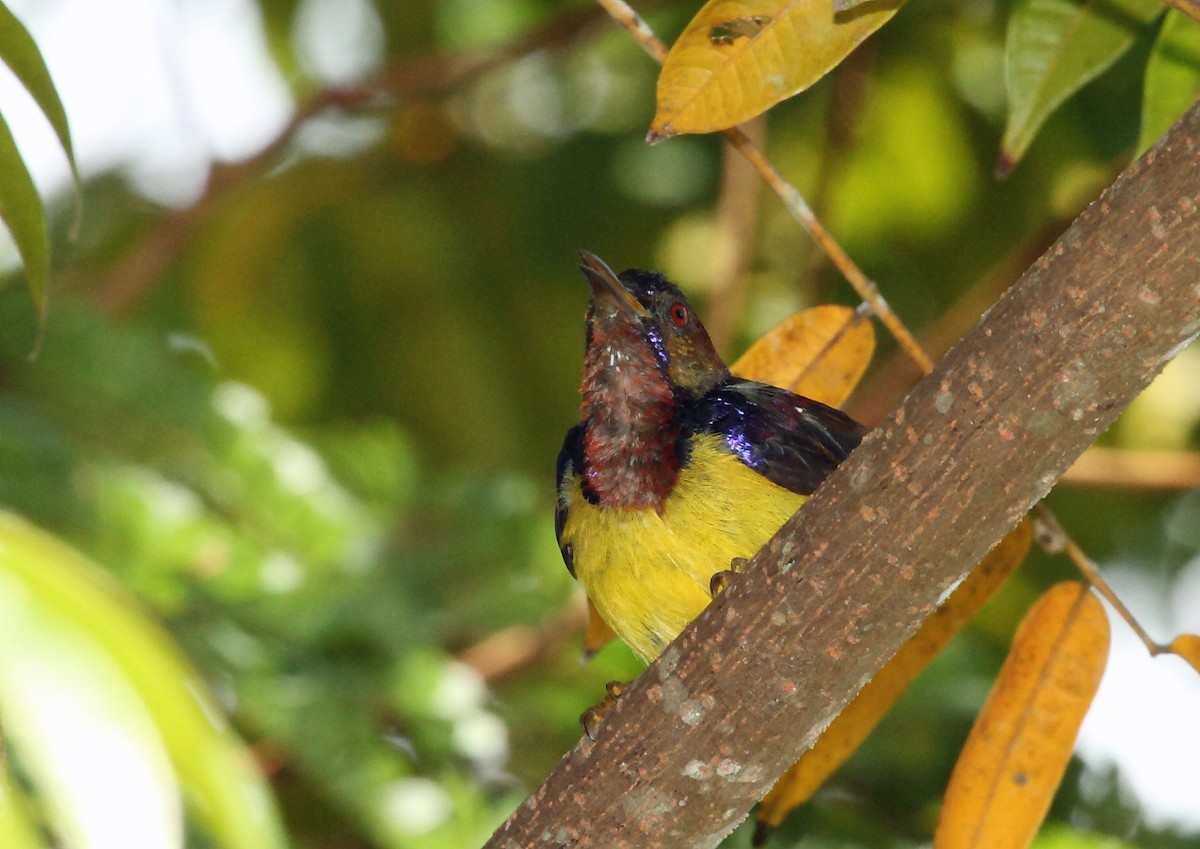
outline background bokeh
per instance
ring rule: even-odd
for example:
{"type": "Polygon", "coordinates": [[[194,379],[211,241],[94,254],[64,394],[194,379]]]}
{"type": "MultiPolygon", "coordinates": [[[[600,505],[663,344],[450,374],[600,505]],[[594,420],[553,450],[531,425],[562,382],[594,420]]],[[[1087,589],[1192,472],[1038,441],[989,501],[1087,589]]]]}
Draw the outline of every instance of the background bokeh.
{"type": "MultiPolygon", "coordinates": [[[[34,334],[14,249],[4,247],[0,313],[0,503],[89,554],[171,631],[267,773],[295,847],[466,847],[479,845],[579,737],[578,713],[599,698],[604,680],[635,676],[639,665],[619,645],[580,665],[580,603],[553,542],[552,466],[563,434],[576,418],[586,290],[573,266],[582,247],[615,265],[662,268],[716,320],[728,356],[797,307],[854,298],[772,196],[731,175],[719,140],[684,136],[650,148],[641,141],[653,111],[655,66],[589,3],[548,0],[27,0],[9,3],[39,41],[69,115],[86,184],[77,234],[65,159],[17,83],[0,79],[0,105],[52,210],[54,259],[46,334],[39,358],[26,359],[34,334]]],[[[948,345],[1136,154],[1143,71],[1156,29],[1053,117],[1009,180],[991,176],[1005,111],[1002,48],[1008,2],[929,0],[904,10],[833,75],[769,115],[765,147],[909,325],[948,345]]],[[[1200,681],[1174,658],[1152,660],[1118,623],[1109,672],[1039,847],[1194,847],[1200,839],[1200,681]]],[[[1024,608],[1071,567],[1039,553],[922,678],[852,762],[775,838],[781,846],[911,846],[927,841],[950,768],[1024,608]]],[[[1059,486],[1049,502],[1157,637],[1200,628],[1200,490],[1146,491],[1133,477],[1110,487],[1059,486]]],[[[1103,439],[1109,447],[1185,451],[1200,448],[1200,352],[1190,348],[1103,439]]],[[[847,408],[873,424],[916,378],[883,340],[875,369],[847,408]]],[[[685,24],[693,6],[647,4],[651,23],[668,38],[685,24]]],[[[214,845],[190,818],[187,845],[214,845]]],[[[749,845],[745,828],[728,845],[749,845]]]]}

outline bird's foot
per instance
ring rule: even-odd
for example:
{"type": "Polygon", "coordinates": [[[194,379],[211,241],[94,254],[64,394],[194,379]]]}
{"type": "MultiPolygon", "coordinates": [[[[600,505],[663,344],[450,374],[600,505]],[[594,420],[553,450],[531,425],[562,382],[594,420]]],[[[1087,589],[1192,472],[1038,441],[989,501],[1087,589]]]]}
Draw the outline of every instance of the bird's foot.
{"type": "Polygon", "coordinates": [[[616,680],[606,683],[606,695],[602,701],[583,712],[580,718],[581,725],[589,738],[594,741],[600,725],[604,717],[616,703],[625,690],[626,684],[616,680]]]}
{"type": "Polygon", "coordinates": [[[722,592],[727,588],[734,577],[743,571],[748,562],[746,558],[739,558],[733,558],[730,564],[730,568],[714,573],[710,580],[710,594],[714,597],[722,592]]]}

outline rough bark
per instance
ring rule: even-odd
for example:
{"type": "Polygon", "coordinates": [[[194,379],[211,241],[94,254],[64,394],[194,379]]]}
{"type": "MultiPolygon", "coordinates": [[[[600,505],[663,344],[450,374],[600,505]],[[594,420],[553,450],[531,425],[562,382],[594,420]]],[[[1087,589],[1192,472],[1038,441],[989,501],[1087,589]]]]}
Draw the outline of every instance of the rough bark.
{"type": "Polygon", "coordinates": [[[1153,149],[1124,172],[916,388],[722,594],[630,688],[606,718],[594,743],[584,738],[486,844],[497,849],[538,846],[655,847],[715,846],[934,608],[937,602],[1048,489],[1158,371],[1200,330],[1200,103],[1153,149]]]}

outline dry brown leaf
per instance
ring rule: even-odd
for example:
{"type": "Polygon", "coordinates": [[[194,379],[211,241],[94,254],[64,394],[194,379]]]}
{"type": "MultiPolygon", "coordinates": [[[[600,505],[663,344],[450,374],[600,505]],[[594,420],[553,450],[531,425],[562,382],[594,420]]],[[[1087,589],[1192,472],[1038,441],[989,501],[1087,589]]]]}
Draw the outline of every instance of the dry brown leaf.
{"type": "Polygon", "coordinates": [[[934,849],[1026,849],[1039,828],[1070,759],[1078,729],[1098,687],[1109,651],[1109,626],[1101,603],[1084,583],[1065,582],[1052,587],[1024,617],[997,680],[967,740],[950,779],[934,839],[934,849]]]}
{"type": "Polygon", "coordinates": [[[902,0],[873,3],[836,17],[832,0],[710,0],[695,16],[670,50],[659,76],[657,91],[657,111],[649,134],[652,141],[678,134],[713,132],[740,124],[815,83],[896,12],[902,0]]]}
{"type": "Polygon", "coordinates": [[[1200,636],[1193,634],[1183,634],[1173,640],[1169,648],[1170,652],[1182,658],[1200,673],[1200,636]]]}
{"type": "Polygon", "coordinates": [[[757,816],[760,825],[759,834],[780,824],[789,812],[807,801],[826,780],[859,746],[917,676],[992,596],[1024,560],[1032,540],[1031,522],[1025,518],[984,558],[938,609],[861,691],[825,731],[814,745],[783,775],[760,805],[757,816]]]}
{"type": "Polygon", "coordinates": [[[846,306],[824,305],[797,312],[777,324],[752,345],[730,368],[733,373],[741,377],[781,387],[834,407],[842,404],[856,386],[868,366],[874,350],[875,338],[871,323],[865,316],[846,306]]]}

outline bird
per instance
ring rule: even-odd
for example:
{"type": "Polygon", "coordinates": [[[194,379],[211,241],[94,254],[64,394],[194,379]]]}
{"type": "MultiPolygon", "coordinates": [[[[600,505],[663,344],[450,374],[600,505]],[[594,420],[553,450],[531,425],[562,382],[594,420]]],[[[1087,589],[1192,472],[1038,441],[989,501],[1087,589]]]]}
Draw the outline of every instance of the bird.
{"type": "Polygon", "coordinates": [[[598,256],[581,250],[579,267],[592,292],[585,320],[586,334],[579,421],[568,430],[557,461],[556,536],[567,570],[581,585],[598,614],[643,662],[650,663],[712,599],[714,576],[753,556],[863,439],[865,428],[844,412],[787,390],[732,375],[683,292],[661,273],[629,268],[617,275],[598,256]]]}

